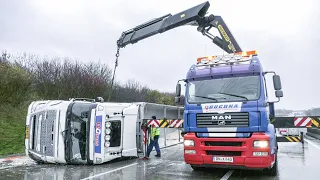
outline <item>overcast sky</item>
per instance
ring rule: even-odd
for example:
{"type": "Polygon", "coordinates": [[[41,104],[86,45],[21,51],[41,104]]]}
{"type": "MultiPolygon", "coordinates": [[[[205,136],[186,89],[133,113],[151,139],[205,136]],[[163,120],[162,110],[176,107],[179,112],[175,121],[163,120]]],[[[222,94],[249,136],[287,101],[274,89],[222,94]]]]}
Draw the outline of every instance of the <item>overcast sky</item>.
{"type": "MultiPolygon", "coordinates": [[[[168,13],[175,14],[203,2],[202,0],[185,0],[181,1],[163,0],[159,1],[141,0],[14,0],[0,0],[0,50],[6,50],[11,53],[20,53],[24,52],[42,55],[66,56],[79,59],[84,62],[99,60],[108,64],[113,68],[114,64],[117,40],[123,32],[151,19],[162,16],[168,13]]],[[[276,106],[277,108],[300,109],[306,109],[320,106],[319,56],[320,36],[320,4],[319,0],[241,0],[210,0],[209,13],[222,16],[243,50],[257,50],[265,70],[274,70],[281,76],[284,94],[284,98],[276,106]]],[[[132,77],[152,88],[164,91],[174,91],[177,80],[185,77],[189,67],[199,57],[224,53],[207,38],[197,32],[196,27],[186,26],[177,28],[126,47],[120,51],[119,64],[117,71],[117,78],[124,81],[132,77]]],[[[270,86],[271,95],[275,96],[270,86]]],[[[211,31],[216,35],[216,31],[211,31]]]]}

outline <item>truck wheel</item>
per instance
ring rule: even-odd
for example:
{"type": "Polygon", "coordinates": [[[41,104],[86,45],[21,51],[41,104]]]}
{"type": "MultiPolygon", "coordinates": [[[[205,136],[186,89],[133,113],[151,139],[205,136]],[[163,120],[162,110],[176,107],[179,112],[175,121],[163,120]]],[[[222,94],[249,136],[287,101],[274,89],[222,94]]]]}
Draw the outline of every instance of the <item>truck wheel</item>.
{"type": "Polygon", "coordinates": [[[205,168],[196,166],[195,165],[191,165],[191,168],[196,171],[203,170],[205,168]]]}
{"type": "Polygon", "coordinates": [[[277,152],[275,155],[275,163],[273,167],[272,168],[267,170],[268,171],[268,175],[269,174],[272,176],[276,176],[277,174],[278,167],[278,163],[277,152]]]}

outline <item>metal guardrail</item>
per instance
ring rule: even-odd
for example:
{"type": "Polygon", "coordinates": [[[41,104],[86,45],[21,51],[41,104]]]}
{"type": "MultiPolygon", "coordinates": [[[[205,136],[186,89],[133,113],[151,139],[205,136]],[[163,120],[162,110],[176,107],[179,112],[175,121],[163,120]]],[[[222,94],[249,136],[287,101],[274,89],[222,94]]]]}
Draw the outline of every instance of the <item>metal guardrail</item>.
{"type": "Polygon", "coordinates": [[[304,137],[303,133],[299,136],[284,136],[276,137],[277,142],[299,142],[304,143],[304,137]]]}
{"type": "Polygon", "coordinates": [[[317,139],[320,139],[320,128],[318,127],[314,128],[308,128],[307,130],[307,134],[306,132],[307,135],[317,139]]]}
{"type": "MultiPolygon", "coordinates": [[[[147,123],[147,124],[150,128],[151,126],[156,127],[163,129],[163,136],[161,136],[159,137],[164,139],[164,147],[168,146],[167,145],[167,140],[168,140],[172,139],[174,136],[174,134],[172,134],[172,130],[166,128],[178,128],[177,131],[176,137],[179,143],[180,141],[181,143],[181,137],[180,128],[184,128],[183,127],[184,120],[182,119],[148,119],[143,121],[145,122],[143,123],[147,123]],[[168,139],[167,134],[167,129],[169,132],[169,134],[171,134],[170,138],[168,139]]],[[[160,145],[160,142],[159,143],[160,145]]]]}
{"type": "Polygon", "coordinates": [[[319,127],[320,125],[320,116],[306,116],[302,117],[276,117],[271,120],[271,123],[274,124],[275,128],[306,128],[319,127]]]}
{"type": "MultiPolygon", "coordinates": [[[[271,120],[271,122],[277,130],[278,129],[289,129],[293,128],[295,129],[299,129],[299,133],[301,135],[295,136],[297,135],[290,135],[277,136],[277,142],[299,142],[304,143],[304,133],[300,131],[301,128],[305,129],[306,127],[308,131],[315,128],[318,129],[320,124],[320,117],[318,116],[305,116],[301,117],[276,117],[271,120]]],[[[319,139],[320,137],[320,130],[319,132],[319,139]]],[[[308,135],[311,133],[307,134],[308,135]]]]}
{"type": "Polygon", "coordinates": [[[156,127],[160,128],[160,132],[159,143],[160,148],[170,147],[171,146],[182,142],[182,138],[181,134],[180,129],[183,128],[183,124],[184,120],[182,119],[143,119],[142,122],[143,125],[141,127],[143,136],[141,137],[143,146],[143,153],[145,157],[146,153],[147,147],[150,141],[150,127],[156,127]]]}

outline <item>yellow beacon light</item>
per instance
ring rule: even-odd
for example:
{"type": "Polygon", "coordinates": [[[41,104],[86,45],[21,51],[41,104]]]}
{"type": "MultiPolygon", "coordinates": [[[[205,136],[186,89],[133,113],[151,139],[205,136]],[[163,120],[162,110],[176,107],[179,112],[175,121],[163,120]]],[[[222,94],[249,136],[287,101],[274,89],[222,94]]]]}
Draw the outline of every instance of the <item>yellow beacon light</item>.
{"type": "Polygon", "coordinates": [[[235,55],[237,55],[241,54],[241,56],[246,57],[252,55],[257,55],[257,51],[255,50],[251,51],[247,51],[235,53],[235,55]]]}
{"type": "Polygon", "coordinates": [[[217,57],[215,56],[207,56],[205,57],[201,57],[197,58],[197,63],[207,63],[213,61],[211,60],[217,57]]]}
{"type": "MultiPolygon", "coordinates": [[[[201,57],[197,58],[197,64],[202,63],[207,63],[212,62],[213,59],[217,58],[217,56],[204,56],[206,57],[201,57]]],[[[253,51],[246,51],[234,53],[234,55],[238,55],[238,56],[240,55],[242,57],[247,57],[255,55],[257,55],[257,51],[255,50],[251,50],[253,51]]]]}

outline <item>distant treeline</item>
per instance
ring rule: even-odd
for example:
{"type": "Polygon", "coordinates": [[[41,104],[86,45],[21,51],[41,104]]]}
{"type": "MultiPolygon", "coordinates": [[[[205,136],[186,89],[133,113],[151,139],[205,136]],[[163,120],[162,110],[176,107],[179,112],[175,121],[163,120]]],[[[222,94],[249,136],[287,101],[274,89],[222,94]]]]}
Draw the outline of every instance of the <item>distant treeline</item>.
{"type": "MultiPolygon", "coordinates": [[[[50,99],[68,100],[70,98],[91,98],[102,97],[107,101],[110,90],[112,75],[112,69],[105,64],[92,62],[84,63],[67,58],[61,58],[55,57],[49,58],[26,54],[20,55],[13,55],[2,53],[0,60],[0,75],[1,79],[0,94],[0,102],[8,103],[15,106],[22,102],[43,99],[47,100],[50,99]]],[[[119,102],[128,102],[141,101],[164,104],[174,105],[174,93],[166,93],[151,89],[146,86],[142,85],[134,79],[129,79],[126,83],[121,84],[115,79],[112,95],[110,101],[119,102]]]]}
{"type": "MultiPolygon", "coordinates": [[[[304,110],[298,110],[299,112],[303,112],[305,115],[310,116],[320,116],[320,108],[310,108],[312,109],[304,110]]],[[[285,116],[291,113],[292,112],[296,112],[292,110],[282,109],[277,109],[276,111],[276,115],[281,116],[285,116]]]]}

